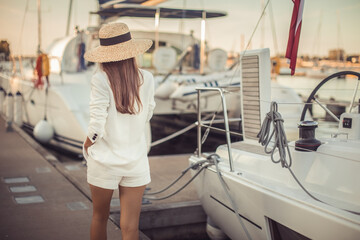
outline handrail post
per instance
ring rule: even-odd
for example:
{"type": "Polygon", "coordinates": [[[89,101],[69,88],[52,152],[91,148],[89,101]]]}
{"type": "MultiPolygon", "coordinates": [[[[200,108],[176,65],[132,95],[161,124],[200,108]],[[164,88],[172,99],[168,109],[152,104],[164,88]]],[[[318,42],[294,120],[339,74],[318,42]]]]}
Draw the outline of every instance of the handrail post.
{"type": "Polygon", "coordinates": [[[200,99],[200,94],[202,90],[205,91],[219,91],[222,103],[222,104],[224,119],[226,138],[227,145],[229,158],[229,163],[230,171],[234,173],[234,167],[231,148],[231,143],[229,126],[229,122],[227,113],[227,109],[226,102],[223,89],[219,87],[204,87],[200,88],[196,88],[198,95],[198,125],[198,130],[197,139],[198,149],[197,154],[199,158],[201,154],[202,137],[201,134],[201,128],[202,124],[201,120],[200,99]]]}
{"type": "Polygon", "coordinates": [[[225,99],[222,88],[221,90],[220,88],[219,91],[221,96],[222,104],[223,108],[224,122],[226,133],[227,149],[228,147],[229,163],[230,171],[233,172],[234,170],[232,155],[231,148],[231,143],[229,125],[227,112],[227,108],[225,99]]]}
{"type": "Polygon", "coordinates": [[[197,104],[198,120],[197,125],[198,123],[197,130],[197,155],[200,159],[201,155],[201,147],[202,143],[201,128],[202,123],[201,120],[201,108],[200,104],[201,94],[201,90],[199,89],[197,89],[197,104]]]}

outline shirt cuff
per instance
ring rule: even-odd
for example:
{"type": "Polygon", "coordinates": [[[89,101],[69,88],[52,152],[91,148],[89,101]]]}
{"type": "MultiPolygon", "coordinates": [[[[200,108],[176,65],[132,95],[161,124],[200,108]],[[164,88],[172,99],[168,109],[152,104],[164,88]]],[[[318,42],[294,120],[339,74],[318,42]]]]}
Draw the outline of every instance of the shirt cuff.
{"type": "Polygon", "coordinates": [[[98,140],[98,135],[99,134],[95,133],[91,135],[88,135],[88,137],[92,143],[96,142],[97,138],[98,140]]]}

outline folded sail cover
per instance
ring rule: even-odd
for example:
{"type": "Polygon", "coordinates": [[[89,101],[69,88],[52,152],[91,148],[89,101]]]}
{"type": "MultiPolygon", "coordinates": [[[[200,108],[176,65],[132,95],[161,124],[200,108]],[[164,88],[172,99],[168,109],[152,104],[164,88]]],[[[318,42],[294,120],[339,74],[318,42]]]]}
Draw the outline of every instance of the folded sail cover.
{"type": "Polygon", "coordinates": [[[162,2],[168,1],[166,0],[98,0],[100,8],[102,8],[106,6],[107,5],[111,5],[116,3],[133,4],[140,4],[149,6],[150,5],[156,5],[162,2]]]}
{"type": "MultiPolygon", "coordinates": [[[[110,1],[109,4],[103,4],[101,8],[96,12],[91,12],[92,14],[96,14],[100,15],[104,19],[112,17],[135,17],[150,18],[154,18],[157,10],[158,8],[160,12],[160,18],[202,18],[203,10],[196,10],[180,9],[166,8],[150,6],[145,6],[137,4],[124,4],[123,2],[120,4],[110,4],[110,1]]],[[[206,18],[224,17],[228,14],[224,12],[218,12],[206,11],[206,18]]]]}
{"type": "Polygon", "coordinates": [[[288,42],[287,49],[285,57],[289,59],[290,63],[291,75],[294,75],[296,66],[298,49],[300,36],[302,22],[302,18],[304,6],[304,1],[306,0],[293,0],[294,4],[294,5],[291,22],[290,26],[288,42]]]}

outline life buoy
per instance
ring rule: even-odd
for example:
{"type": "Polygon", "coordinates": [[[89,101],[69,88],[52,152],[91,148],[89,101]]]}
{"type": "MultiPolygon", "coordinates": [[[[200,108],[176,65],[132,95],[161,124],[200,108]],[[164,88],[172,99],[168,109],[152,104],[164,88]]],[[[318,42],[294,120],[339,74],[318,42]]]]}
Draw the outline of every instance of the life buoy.
{"type": "Polygon", "coordinates": [[[41,54],[37,57],[36,64],[36,68],[35,68],[37,75],[37,79],[34,84],[36,88],[41,88],[44,84],[42,77],[45,76],[47,80],[48,85],[49,84],[48,77],[50,73],[50,68],[49,59],[47,55],[45,54],[41,54]]]}
{"type": "Polygon", "coordinates": [[[81,42],[78,46],[78,51],[77,53],[79,61],[78,60],[77,71],[79,71],[86,70],[85,59],[84,60],[85,49],[86,47],[84,42],[81,42]]]}
{"type": "Polygon", "coordinates": [[[49,76],[50,72],[49,58],[48,58],[47,54],[41,54],[42,62],[42,75],[45,76],[49,76]]]}
{"type": "Polygon", "coordinates": [[[36,66],[35,68],[37,76],[37,81],[36,79],[34,84],[36,88],[40,88],[43,84],[42,79],[42,58],[41,53],[37,58],[36,62],[36,66]]]}

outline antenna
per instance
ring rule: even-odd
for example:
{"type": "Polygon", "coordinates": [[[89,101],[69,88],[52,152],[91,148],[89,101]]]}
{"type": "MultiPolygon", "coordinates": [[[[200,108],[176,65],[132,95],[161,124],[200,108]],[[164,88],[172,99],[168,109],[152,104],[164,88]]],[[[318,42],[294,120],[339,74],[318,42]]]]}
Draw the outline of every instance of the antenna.
{"type": "Polygon", "coordinates": [[[205,39],[206,21],[206,11],[204,11],[202,12],[201,29],[201,39],[200,56],[200,74],[203,74],[204,72],[205,54],[205,39]]]}
{"type": "Polygon", "coordinates": [[[159,30],[160,14],[160,8],[156,8],[155,19],[155,49],[156,51],[159,47],[159,30]]]}
{"type": "Polygon", "coordinates": [[[276,56],[279,56],[278,45],[276,31],[274,20],[274,18],[272,4],[273,3],[269,2],[269,14],[271,22],[271,26],[273,38],[274,45],[276,56]]]}
{"type": "MultiPolygon", "coordinates": [[[[261,39],[260,48],[264,48],[265,31],[265,21],[264,19],[266,18],[263,18],[261,24],[261,39]]],[[[264,0],[261,0],[261,9],[265,9],[263,8],[265,7],[264,0]]],[[[264,14],[265,16],[265,13],[264,14]]]]}
{"type": "Polygon", "coordinates": [[[70,0],[69,9],[67,22],[66,35],[67,37],[69,34],[69,30],[70,26],[71,16],[72,6],[73,0],[70,0]]]}
{"type": "Polygon", "coordinates": [[[317,30],[315,34],[315,40],[313,48],[313,54],[318,54],[320,55],[321,38],[321,30],[322,22],[323,12],[321,9],[320,15],[319,22],[317,30]]]}
{"type": "Polygon", "coordinates": [[[37,4],[38,16],[38,50],[37,50],[39,54],[41,51],[41,0],[37,0],[37,4]]]}

